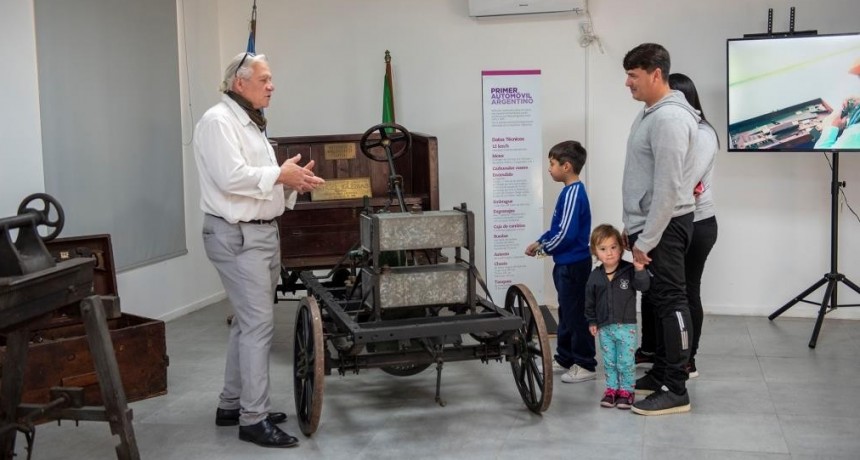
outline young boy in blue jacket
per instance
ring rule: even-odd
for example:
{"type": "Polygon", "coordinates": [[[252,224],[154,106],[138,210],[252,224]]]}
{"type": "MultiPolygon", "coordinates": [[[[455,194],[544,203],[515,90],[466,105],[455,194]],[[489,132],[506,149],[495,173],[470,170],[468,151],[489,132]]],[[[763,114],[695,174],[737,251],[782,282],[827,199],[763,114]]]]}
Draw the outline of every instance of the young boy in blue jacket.
{"type": "Polygon", "coordinates": [[[590,205],[584,185],[580,182],[579,175],[585,163],[587,154],[585,149],[578,141],[564,141],[551,148],[548,155],[550,163],[549,173],[553,180],[565,184],[555,206],[550,229],[526,248],[525,254],[532,257],[541,253],[553,256],[553,279],[558,295],[558,308],[559,324],[557,332],[557,346],[553,365],[554,371],[565,371],[560,380],[565,383],[576,383],[596,379],[595,343],[584,314],[585,286],[591,271],[592,261],[589,246],[591,223],[590,205]]]}

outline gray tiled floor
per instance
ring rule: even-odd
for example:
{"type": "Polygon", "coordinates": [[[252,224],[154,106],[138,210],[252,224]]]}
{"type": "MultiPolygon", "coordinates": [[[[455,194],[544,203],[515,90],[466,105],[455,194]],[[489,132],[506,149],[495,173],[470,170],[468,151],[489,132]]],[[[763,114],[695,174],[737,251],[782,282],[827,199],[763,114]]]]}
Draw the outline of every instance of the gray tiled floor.
{"type": "MultiPolygon", "coordinates": [[[[860,389],[860,322],[826,319],[816,350],[806,348],[814,322],[809,319],[778,318],[774,323],[764,318],[706,316],[698,367],[702,376],[688,383],[694,411],[688,414],[649,418],[597,406],[604,386],[602,380],[570,385],[556,381],[552,406],[542,417],[529,413],[521,402],[507,363],[449,363],[443,374],[442,394],[448,405],[442,408],[434,403],[435,375],[432,369],[411,377],[392,377],[377,370],[327,378],[321,425],[313,438],[302,437],[299,449],[265,449],[237,440],[237,428],[216,428],[212,420],[221,384],[228,307],[224,301],[166,324],[169,358],[169,395],[130,404],[136,417],[134,427],[143,459],[328,458],[494,458],[661,459],[860,459],[860,398],[854,397],[860,389]]],[[[70,459],[115,458],[107,424],[97,423],[42,425],[37,430],[34,459],[70,459]]],[[[295,301],[276,304],[276,332],[271,369],[274,407],[291,414],[285,429],[297,434],[292,397],[291,342],[295,301]]]]}

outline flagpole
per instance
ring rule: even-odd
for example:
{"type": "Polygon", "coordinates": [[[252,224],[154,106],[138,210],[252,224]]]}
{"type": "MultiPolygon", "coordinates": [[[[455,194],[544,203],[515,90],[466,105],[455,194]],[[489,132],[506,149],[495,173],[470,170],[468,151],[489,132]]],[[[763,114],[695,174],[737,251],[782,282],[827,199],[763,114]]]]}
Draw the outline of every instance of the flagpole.
{"type": "Polygon", "coordinates": [[[250,29],[247,47],[245,52],[256,54],[255,46],[256,36],[256,23],[257,9],[256,0],[254,0],[253,4],[251,17],[250,24],[250,29]]]}

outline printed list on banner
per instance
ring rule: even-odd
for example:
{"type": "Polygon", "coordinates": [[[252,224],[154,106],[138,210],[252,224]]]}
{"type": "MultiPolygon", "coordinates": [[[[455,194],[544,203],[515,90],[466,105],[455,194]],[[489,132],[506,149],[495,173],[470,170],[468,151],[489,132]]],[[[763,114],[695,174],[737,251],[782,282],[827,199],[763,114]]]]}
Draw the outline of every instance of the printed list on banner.
{"type": "Polygon", "coordinates": [[[485,234],[487,261],[487,283],[495,303],[503,304],[506,291],[510,285],[521,283],[526,285],[538,299],[543,299],[544,261],[524,255],[525,248],[542,234],[543,218],[542,176],[544,172],[541,133],[539,94],[540,70],[526,70],[522,71],[482,71],[485,210],[485,234]]]}

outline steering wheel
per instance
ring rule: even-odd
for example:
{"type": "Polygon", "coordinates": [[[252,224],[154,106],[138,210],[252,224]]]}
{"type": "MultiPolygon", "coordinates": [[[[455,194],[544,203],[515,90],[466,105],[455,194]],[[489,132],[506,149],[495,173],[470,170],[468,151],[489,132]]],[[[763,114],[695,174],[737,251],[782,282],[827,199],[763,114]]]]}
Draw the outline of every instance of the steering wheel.
{"type": "Polygon", "coordinates": [[[63,209],[57,200],[50,195],[43,193],[35,193],[26,197],[19,206],[18,211],[18,215],[30,213],[34,213],[38,215],[35,226],[44,225],[53,230],[46,236],[40,236],[43,241],[50,241],[57,237],[60,233],[64,225],[64,213],[63,209]],[[31,202],[42,201],[41,209],[36,209],[30,206],[31,202]],[[55,214],[57,219],[51,220],[52,210],[55,214]]]}
{"type": "Polygon", "coordinates": [[[405,153],[411,152],[412,142],[411,134],[403,126],[393,123],[382,123],[374,126],[368,129],[361,137],[359,145],[362,152],[365,156],[372,160],[382,162],[387,162],[389,155],[392,160],[397,159],[405,153]],[[369,139],[374,132],[379,132],[380,139],[369,139]]]}

